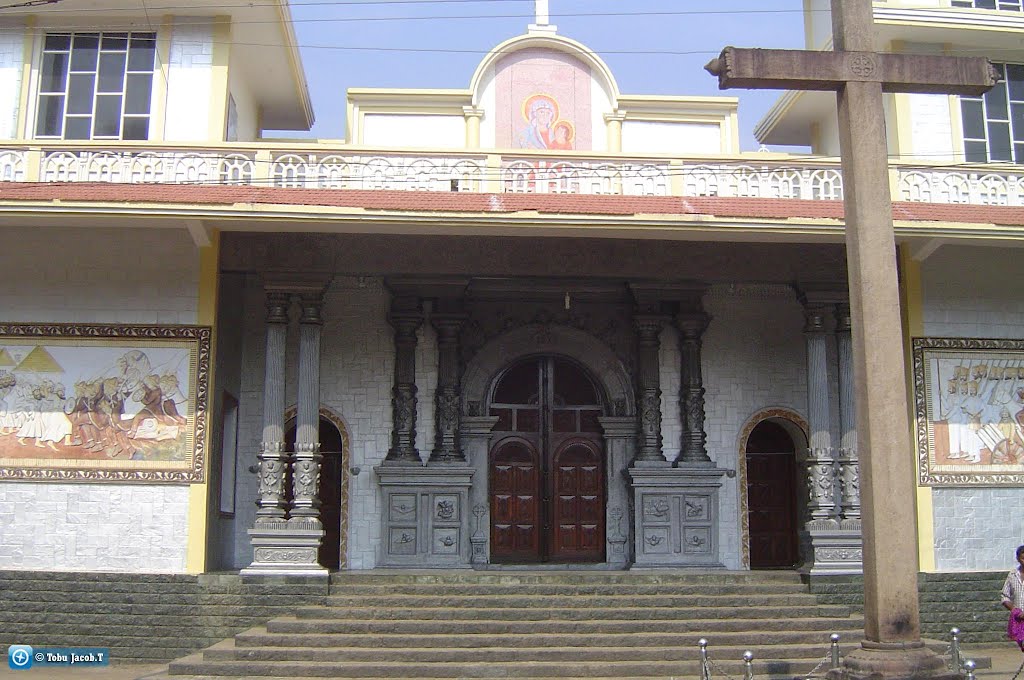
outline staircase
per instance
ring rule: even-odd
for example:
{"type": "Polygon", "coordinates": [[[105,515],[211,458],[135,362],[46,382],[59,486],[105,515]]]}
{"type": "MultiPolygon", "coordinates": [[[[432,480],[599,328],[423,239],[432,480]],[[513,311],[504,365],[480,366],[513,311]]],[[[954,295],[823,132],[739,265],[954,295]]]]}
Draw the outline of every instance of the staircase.
{"type": "Polygon", "coordinates": [[[379,678],[664,678],[700,675],[698,639],[707,638],[715,675],[742,676],[744,650],[753,651],[757,677],[792,676],[813,670],[828,653],[829,633],[838,632],[849,650],[859,643],[864,621],[846,605],[820,605],[795,573],[583,572],[420,572],[336,573],[324,606],[299,606],[292,615],[279,617],[170,664],[162,678],[288,677],[379,678]]]}

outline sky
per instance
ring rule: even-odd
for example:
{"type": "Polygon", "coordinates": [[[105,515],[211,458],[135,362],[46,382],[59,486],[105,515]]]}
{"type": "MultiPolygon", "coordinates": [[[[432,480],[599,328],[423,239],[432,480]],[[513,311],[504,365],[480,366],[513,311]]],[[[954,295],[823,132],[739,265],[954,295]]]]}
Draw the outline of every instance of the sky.
{"type": "MultiPolygon", "coordinates": [[[[317,121],[309,135],[323,139],[342,139],[345,135],[345,90],[350,87],[423,88],[466,88],[478,63],[498,43],[525,32],[534,19],[535,0],[292,0],[291,9],[317,121]]],[[[804,48],[802,0],[549,0],[551,19],[559,34],[582,42],[605,59],[616,79],[621,93],[633,95],[738,95],[741,149],[757,150],[752,129],[780,94],[772,91],[718,91],[717,80],[702,69],[726,45],[750,47],[804,48]]]]}

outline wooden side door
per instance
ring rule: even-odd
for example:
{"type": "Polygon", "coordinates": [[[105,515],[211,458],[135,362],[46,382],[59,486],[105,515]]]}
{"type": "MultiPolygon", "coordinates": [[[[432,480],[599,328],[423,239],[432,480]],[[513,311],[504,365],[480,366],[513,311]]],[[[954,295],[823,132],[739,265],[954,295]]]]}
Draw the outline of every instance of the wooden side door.
{"type": "Polygon", "coordinates": [[[541,511],[540,482],[541,478],[538,452],[531,442],[519,437],[510,437],[498,442],[491,450],[490,471],[491,557],[495,562],[539,562],[543,557],[541,550],[541,511]]]}
{"type": "Polygon", "coordinates": [[[553,561],[600,561],[604,556],[604,480],[603,457],[596,443],[583,439],[572,439],[565,443],[555,454],[553,460],[552,527],[550,556],[553,561]]]}
{"type": "Polygon", "coordinates": [[[758,424],[751,434],[747,448],[746,458],[750,564],[752,569],[789,568],[795,566],[799,559],[797,533],[797,492],[795,451],[792,441],[781,427],[771,422],[758,424]]]}

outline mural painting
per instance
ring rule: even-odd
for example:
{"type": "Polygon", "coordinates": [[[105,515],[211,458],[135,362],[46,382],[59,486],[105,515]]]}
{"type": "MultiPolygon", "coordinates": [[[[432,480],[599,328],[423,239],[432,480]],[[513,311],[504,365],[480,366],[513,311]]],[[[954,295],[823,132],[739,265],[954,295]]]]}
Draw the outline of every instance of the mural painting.
{"type": "Polygon", "coordinates": [[[526,49],[503,58],[496,64],[495,78],[497,113],[496,120],[496,140],[499,147],[548,150],[590,150],[592,146],[591,68],[574,57],[552,50],[526,49]]]}
{"type": "Polygon", "coordinates": [[[0,479],[48,479],[66,481],[201,481],[203,473],[203,437],[205,431],[210,332],[208,328],[179,326],[158,327],[134,326],[109,327],[68,325],[0,325],[0,479]]]}
{"type": "Polygon", "coordinates": [[[917,416],[917,433],[921,483],[927,485],[1019,484],[1024,481],[1024,341],[939,338],[916,338],[914,342],[915,400],[917,416]]]}

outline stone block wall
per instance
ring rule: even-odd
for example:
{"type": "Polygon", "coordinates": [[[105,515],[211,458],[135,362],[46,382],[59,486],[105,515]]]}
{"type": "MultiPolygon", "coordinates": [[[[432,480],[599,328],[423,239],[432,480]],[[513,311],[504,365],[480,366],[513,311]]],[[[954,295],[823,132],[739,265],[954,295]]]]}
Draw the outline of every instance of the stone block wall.
{"type": "MultiPolygon", "coordinates": [[[[18,23],[6,24],[5,29],[0,35],[0,139],[14,139],[18,137],[17,122],[21,91],[23,67],[25,32],[18,23]]],[[[11,180],[1,176],[0,180],[11,180]]]]}
{"type": "MultiPolygon", "coordinates": [[[[1020,263],[1017,251],[994,247],[987,248],[944,245],[921,264],[922,312],[925,337],[1000,338],[1024,340],[1024,281],[1020,276],[1020,263]]],[[[1024,520],[1018,510],[1024,503],[1024,486],[998,487],[933,488],[932,493],[936,567],[940,571],[955,571],[1009,569],[1014,563],[1013,550],[1024,541],[1024,520]]]]}
{"type": "MultiPolygon", "coordinates": [[[[0,252],[0,306],[3,322],[194,324],[197,315],[198,253],[186,230],[77,229],[37,228],[4,228],[5,246],[0,252]]],[[[0,487],[0,569],[125,571],[129,572],[184,571],[187,536],[188,490],[187,486],[106,484],[61,484],[30,482],[1,482],[0,487]]]]}
{"type": "Polygon", "coordinates": [[[167,141],[207,141],[210,136],[210,109],[212,96],[214,20],[208,17],[175,17],[168,59],[166,113],[164,137],[167,141]]]}

